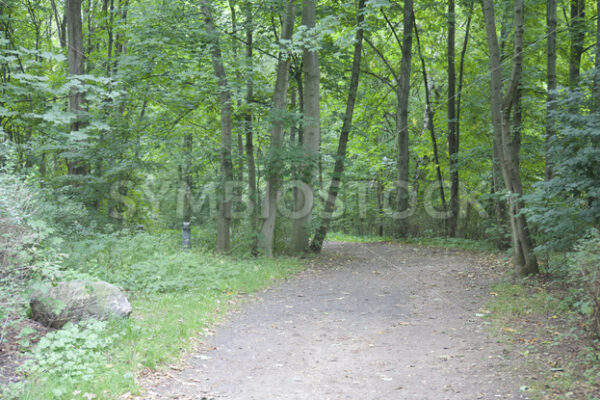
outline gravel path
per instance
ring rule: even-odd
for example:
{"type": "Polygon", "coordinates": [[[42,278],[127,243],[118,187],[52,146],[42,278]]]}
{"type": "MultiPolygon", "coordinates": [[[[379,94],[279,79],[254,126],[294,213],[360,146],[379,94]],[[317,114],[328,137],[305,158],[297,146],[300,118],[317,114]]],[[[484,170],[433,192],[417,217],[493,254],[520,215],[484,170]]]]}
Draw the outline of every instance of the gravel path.
{"type": "Polygon", "coordinates": [[[328,243],[323,253],[315,262],[315,267],[258,295],[217,329],[214,335],[206,338],[200,352],[187,357],[181,370],[174,369],[148,387],[143,399],[334,400],[420,400],[525,399],[519,393],[520,384],[512,353],[487,334],[481,313],[489,294],[489,284],[497,278],[484,255],[464,252],[386,243],[361,244],[351,243],[328,243]]]}

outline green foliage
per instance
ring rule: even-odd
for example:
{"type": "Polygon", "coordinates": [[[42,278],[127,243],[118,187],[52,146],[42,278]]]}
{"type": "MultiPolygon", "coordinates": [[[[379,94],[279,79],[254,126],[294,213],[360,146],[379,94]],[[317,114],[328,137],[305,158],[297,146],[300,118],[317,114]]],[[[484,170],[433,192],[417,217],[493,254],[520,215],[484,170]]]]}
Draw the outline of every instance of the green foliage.
{"type": "Polygon", "coordinates": [[[69,324],[63,330],[55,331],[41,340],[31,353],[31,361],[24,365],[23,372],[27,379],[4,394],[8,399],[12,396],[29,400],[80,399],[86,393],[117,400],[126,391],[135,392],[134,376],[142,368],[155,368],[173,360],[220,314],[235,306],[241,301],[238,295],[258,290],[299,270],[301,266],[296,259],[288,258],[271,259],[226,257],[212,254],[200,247],[202,231],[194,238],[192,251],[181,253],[180,232],[168,231],[159,234],[139,233],[134,235],[123,232],[84,238],[62,244],[60,250],[72,254],[60,262],[56,271],[60,279],[103,279],[119,285],[127,290],[134,312],[129,320],[84,323],[77,325],[69,324]]]}
{"type": "Polygon", "coordinates": [[[597,230],[593,230],[588,237],[580,240],[577,245],[575,251],[569,254],[568,261],[568,278],[576,300],[573,306],[580,312],[585,315],[588,321],[588,327],[596,336],[600,337],[600,234],[597,230]]]}
{"type": "Polygon", "coordinates": [[[22,367],[28,374],[44,376],[39,381],[43,384],[44,380],[60,378],[75,382],[82,381],[90,381],[106,367],[107,361],[101,352],[112,345],[116,336],[106,336],[104,330],[106,326],[105,322],[91,320],[78,324],[68,324],[60,330],[49,333],[40,340],[32,352],[32,358],[22,367]]]}
{"type": "Polygon", "coordinates": [[[591,89],[593,84],[588,76],[587,84],[589,88],[565,93],[557,103],[557,110],[552,117],[559,127],[559,133],[550,139],[549,157],[552,163],[553,177],[548,181],[536,184],[536,191],[525,197],[530,204],[526,212],[529,220],[535,223],[542,234],[539,249],[544,251],[553,250],[563,251],[571,249],[574,245],[590,227],[597,226],[600,221],[600,110],[594,110],[591,89]]]}

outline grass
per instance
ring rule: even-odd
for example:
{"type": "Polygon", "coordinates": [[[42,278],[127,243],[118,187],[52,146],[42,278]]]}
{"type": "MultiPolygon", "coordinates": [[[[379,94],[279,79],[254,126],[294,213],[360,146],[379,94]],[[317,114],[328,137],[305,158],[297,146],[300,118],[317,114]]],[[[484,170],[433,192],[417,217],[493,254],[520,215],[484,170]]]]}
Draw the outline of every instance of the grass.
{"type": "Polygon", "coordinates": [[[540,278],[532,278],[520,285],[504,283],[495,285],[491,291],[492,298],[485,307],[490,311],[490,331],[504,342],[512,346],[520,355],[523,367],[519,372],[520,377],[531,377],[524,383],[527,390],[527,396],[533,400],[565,400],[570,399],[599,400],[600,384],[600,373],[598,359],[600,355],[593,339],[581,329],[581,316],[574,312],[568,296],[553,282],[546,282],[540,278]]]}
{"type": "Polygon", "coordinates": [[[376,236],[357,236],[349,234],[335,232],[327,235],[327,241],[334,241],[360,243],[387,242],[394,242],[412,244],[441,248],[466,250],[473,251],[493,253],[498,252],[493,244],[487,241],[479,241],[459,238],[437,237],[410,237],[398,239],[396,238],[376,236]]]}
{"type": "MultiPolygon", "coordinates": [[[[298,260],[291,258],[269,258],[249,259],[220,256],[201,249],[183,253],[179,249],[178,235],[173,231],[157,235],[139,234],[132,237],[108,236],[70,244],[71,257],[65,262],[64,271],[70,278],[93,277],[113,282],[126,290],[134,311],[130,319],[110,322],[103,330],[102,337],[111,340],[109,348],[93,348],[96,339],[85,336],[76,346],[90,349],[89,356],[100,356],[102,361],[99,365],[93,365],[87,379],[78,377],[66,378],[64,371],[59,374],[49,370],[31,369],[25,383],[11,389],[5,396],[10,399],[13,395],[25,400],[66,399],[117,399],[125,393],[137,393],[136,376],[146,368],[155,369],[174,362],[197,341],[206,328],[218,318],[243,301],[242,294],[254,292],[290,275],[302,268],[298,260]]],[[[67,360],[74,357],[71,349],[57,346],[58,358],[67,360]]],[[[83,369],[87,368],[85,359],[73,359],[83,369]]]]}

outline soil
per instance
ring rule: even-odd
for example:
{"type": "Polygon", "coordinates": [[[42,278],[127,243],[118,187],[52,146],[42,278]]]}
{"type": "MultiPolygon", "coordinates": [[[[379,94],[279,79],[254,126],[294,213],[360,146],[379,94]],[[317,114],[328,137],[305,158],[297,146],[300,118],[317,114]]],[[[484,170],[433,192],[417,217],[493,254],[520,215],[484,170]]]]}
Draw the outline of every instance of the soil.
{"type": "Polygon", "coordinates": [[[142,399],[220,399],[293,400],[384,399],[420,400],[527,399],[526,395],[520,392],[519,361],[515,352],[487,334],[484,305],[489,298],[489,285],[497,281],[501,272],[486,255],[455,250],[439,249],[389,243],[328,243],[320,256],[313,261],[313,267],[255,296],[209,335],[204,337],[199,351],[186,357],[183,364],[145,378],[142,399]]]}

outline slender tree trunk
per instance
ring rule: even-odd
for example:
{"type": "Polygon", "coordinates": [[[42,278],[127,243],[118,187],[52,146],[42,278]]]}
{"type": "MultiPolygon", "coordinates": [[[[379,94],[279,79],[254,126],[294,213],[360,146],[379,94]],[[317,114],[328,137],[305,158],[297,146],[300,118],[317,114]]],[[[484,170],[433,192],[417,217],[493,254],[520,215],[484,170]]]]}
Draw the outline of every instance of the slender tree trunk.
{"type": "Polygon", "coordinates": [[[516,276],[523,276],[538,272],[537,260],[533,252],[533,245],[525,218],[520,212],[522,207],[522,186],[519,171],[518,155],[514,153],[515,148],[514,137],[511,137],[510,126],[511,110],[518,102],[520,81],[522,72],[523,30],[523,0],[514,0],[515,33],[514,38],[514,52],[511,76],[505,96],[502,96],[502,84],[501,65],[493,4],[493,0],[483,0],[483,10],[490,55],[491,83],[491,106],[494,134],[500,147],[499,152],[500,163],[506,187],[509,192],[510,218],[512,232],[515,267],[516,276]]]}
{"type": "MultiPolygon", "coordinates": [[[[264,202],[263,220],[257,247],[268,256],[272,256],[277,207],[277,196],[280,184],[279,175],[282,167],[279,155],[282,151],[284,127],[284,115],[286,111],[286,104],[290,65],[290,55],[287,49],[282,46],[279,52],[275,90],[273,96],[273,117],[270,144],[271,161],[267,168],[267,187],[264,202]]],[[[294,0],[286,0],[285,7],[285,14],[281,36],[282,42],[291,40],[294,26],[295,9],[294,0]]]]}
{"type": "MultiPolygon", "coordinates": [[[[460,147],[461,127],[460,121],[461,115],[462,94],[464,79],[464,67],[466,54],[468,47],[473,8],[475,1],[471,1],[465,30],[465,34],[460,58],[459,77],[456,106],[456,146],[459,151],[460,147]]],[[[460,182],[457,182],[456,190],[460,193],[460,182]]],[[[458,212],[460,212],[460,202],[459,200],[458,212]]],[[[463,227],[468,223],[468,219],[465,218],[466,221],[463,227]]],[[[467,207],[466,218],[469,215],[467,207]]]]}
{"type": "MultiPolygon", "coordinates": [[[[84,74],[84,63],[85,59],[83,49],[83,37],[81,7],[81,0],[66,0],[66,6],[68,41],[68,54],[69,74],[72,78],[84,74]]],[[[70,126],[70,131],[74,132],[82,128],[84,123],[83,118],[84,93],[80,88],[81,82],[77,82],[77,85],[71,89],[69,96],[69,112],[74,115],[74,119],[70,126]]],[[[82,156],[77,159],[70,159],[68,162],[68,170],[70,175],[84,175],[87,170],[87,166],[82,156]]]]}
{"type": "Polygon", "coordinates": [[[450,216],[448,220],[448,235],[455,238],[459,211],[459,183],[458,154],[459,150],[458,143],[456,108],[456,82],[455,59],[455,27],[456,21],[455,4],[454,0],[448,0],[448,27],[447,58],[448,66],[447,70],[448,78],[448,142],[450,173],[451,192],[450,199],[450,216]]]}
{"type": "MultiPolygon", "coordinates": [[[[309,250],[309,238],[310,234],[314,199],[314,187],[317,176],[317,168],[320,137],[320,75],[318,50],[305,48],[303,54],[303,67],[305,88],[304,97],[304,119],[302,148],[308,161],[303,175],[307,185],[305,189],[298,192],[303,206],[295,209],[300,215],[296,216],[293,222],[291,243],[293,249],[297,252],[305,252],[309,250]]],[[[302,24],[310,31],[316,28],[316,0],[303,0],[302,24]]]]}
{"type": "Polygon", "coordinates": [[[218,34],[215,28],[211,7],[211,2],[207,0],[202,0],[201,6],[204,17],[206,29],[209,35],[211,43],[211,56],[214,72],[218,80],[219,94],[221,133],[221,148],[220,155],[221,167],[220,176],[222,185],[219,202],[217,241],[217,251],[225,253],[230,251],[231,200],[227,195],[225,185],[233,180],[233,168],[231,156],[232,136],[232,100],[227,78],[222,58],[218,34]]]}
{"type": "Polygon", "coordinates": [[[556,108],[554,101],[556,100],[557,80],[557,62],[556,45],[557,13],[557,0],[547,0],[547,91],[546,120],[546,130],[545,143],[546,147],[545,166],[545,180],[551,179],[553,175],[552,170],[552,161],[549,152],[550,140],[556,135],[555,123],[553,120],[553,114],[556,108]]]}
{"type": "Polygon", "coordinates": [[[320,225],[311,244],[311,249],[315,252],[320,252],[325,238],[329,228],[343,174],[348,140],[352,125],[352,120],[359,82],[363,36],[363,31],[362,26],[364,19],[364,14],[365,0],[359,0],[357,12],[357,29],[354,48],[353,62],[345,114],[339,140],[335,163],[331,182],[320,225]]]}
{"type": "MultiPolygon", "coordinates": [[[[404,0],[403,23],[402,58],[399,79],[396,92],[397,99],[396,124],[398,146],[397,169],[398,181],[399,185],[397,199],[398,211],[403,212],[409,208],[409,145],[408,112],[410,88],[411,67],[412,55],[412,30],[414,15],[413,4],[413,0],[404,0]]],[[[408,227],[406,221],[398,221],[397,231],[401,235],[406,235],[408,227]]]]}
{"type": "Polygon", "coordinates": [[[246,81],[245,112],[244,117],[245,139],[245,148],[248,173],[248,181],[250,205],[252,212],[250,213],[251,225],[253,231],[257,228],[258,218],[258,205],[256,177],[256,169],[254,156],[253,133],[253,121],[252,106],[254,94],[253,93],[253,32],[253,21],[251,3],[248,3],[245,10],[246,14],[246,25],[245,29],[246,41],[246,60],[247,64],[246,81]]]}
{"type": "Polygon", "coordinates": [[[66,36],[64,30],[64,25],[61,21],[56,4],[55,0],[51,0],[51,4],[55,21],[57,28],[57,34],[58,36],[61,49],[67,48],[66,47],[67,43],[66,42],[66,36]]]}
{"type": "Polygon", "coordinates": [[[432,142],[434,156],[434,160],[436,167],[436,171],[440,195],[440,200],[444,214],[447,212],[447,208],[444,188],[439,157],[436,134],[435,135],[434,112],[431,104],[430,89],[430,84],[427,72],[425,61],[421,51],[420,38],[417,25],[415,21],[414,25],[415,37],[417,44],[417,50],[421,64],[425,89],[426,109],[425,116],[427,129],[429,130],[432,142]]]}
{"type": "Polygon", "coordinates": [[[191,168],[192,162],[192,152],[193,140],[191,131],[185,134],[183,146],[183,160],[184,162],[181,169],[182,171],[182,181],[184,188],[183,215],[183,222],[191,222],[191,214],[192,206],[191,202],[192,196],[192,172],[191,168]]]}
{"type": "MultiPolygon", "coordinates": [[[[302,114],[304,111],[304,89],[302,71],[303,67],[302,64],[295,75],[296,86],[298,97],[298,109],[302,114]]],[[[297,141],[298,145],[302,145],[303,141],[304,127],[301,120],[297,126],[298,132],[298,136],[297,141]]]]}
{"type": "Polygon", "coordinates": [[[581,66],[581,61],[584,50],[585,32],[585,0],[571,0],[570,19],[570,32],[571,38],[569,60],[569,85],[571,90],[573,90],[578,86],[581,66]]]}

